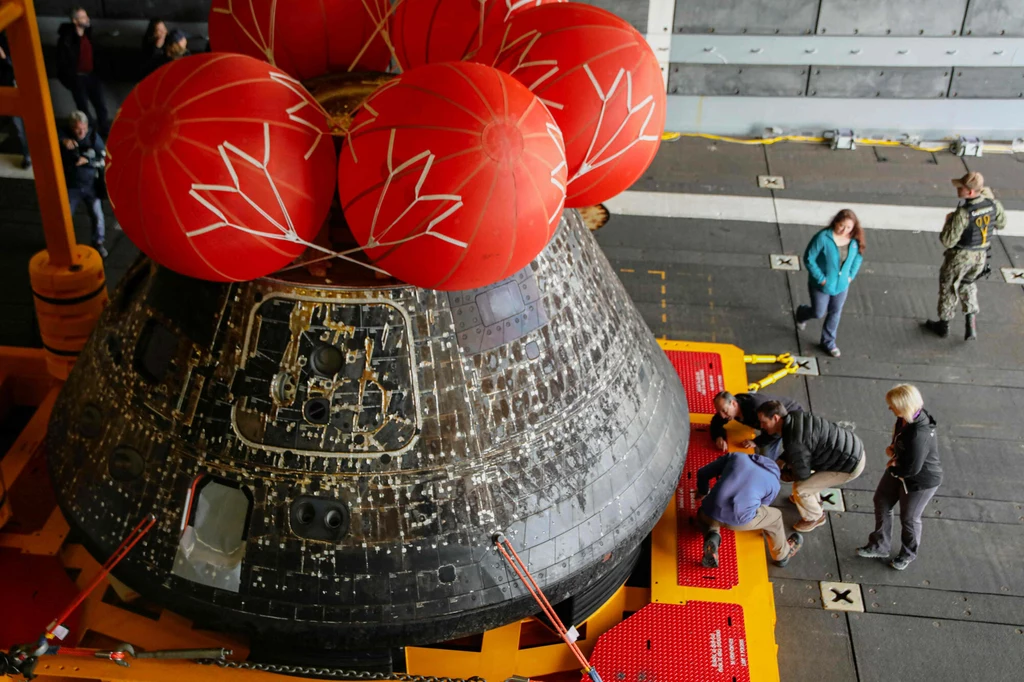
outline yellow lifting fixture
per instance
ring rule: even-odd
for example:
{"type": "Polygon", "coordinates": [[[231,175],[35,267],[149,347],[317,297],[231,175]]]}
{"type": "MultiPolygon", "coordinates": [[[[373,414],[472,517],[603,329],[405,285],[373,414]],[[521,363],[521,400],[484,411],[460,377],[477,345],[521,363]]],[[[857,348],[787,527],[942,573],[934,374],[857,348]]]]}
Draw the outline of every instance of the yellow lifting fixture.
{"type": "Polygon", "coordinates": [[[784,367],[772,373],[758,381],[748,384],[748,391],[753,393],[765,387],[774,383],[791,374],[795,374],[799,367],[797,362],[790,353],[784,353],[779,355],[744,355],[744,362],[747,364],[783,364],[784,367]]]}

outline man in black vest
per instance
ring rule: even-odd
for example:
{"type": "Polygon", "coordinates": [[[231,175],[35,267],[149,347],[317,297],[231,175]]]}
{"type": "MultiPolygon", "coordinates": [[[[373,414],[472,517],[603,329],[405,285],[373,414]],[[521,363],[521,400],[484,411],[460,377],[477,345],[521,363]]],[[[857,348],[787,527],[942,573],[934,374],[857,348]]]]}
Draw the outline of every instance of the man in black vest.
{"type": "Polygon", "coordinates": [[[940,239],[946,250],[940,273],[940,285],[938,307],[938,320],[927,320],[924,327],[941,337],[948,336],[950,320],[955,316],[956,302],[960,301],[965,317],[965,340],[977,339],[976,316],[978,309],[976,280],[983,274],[993,231],[1004,229],[1006,222],[1005,212],[1002,205],[984,185],[984,178],[980,172],[971,172],[952,181],[959,198],[965,201],[953,212],[948,214],[940,239]]]}
{"type": "Polygon", "coordinates": [[[783,480],[793,480],[793,494],[791,498],[801,514],[802,520],[793,526],[795,531],[808,532],[827,522],[819,494],[825,489],[836,487],[857,478],[864,471],[866,460],[862,440],[847,429],[820,417],[804,412],[789,413],[783,405],[774,401],[770,401],[757,408],[762,430],[773,435],[782,436],[782,454],[778,462],[783,469],[783,480]]]}

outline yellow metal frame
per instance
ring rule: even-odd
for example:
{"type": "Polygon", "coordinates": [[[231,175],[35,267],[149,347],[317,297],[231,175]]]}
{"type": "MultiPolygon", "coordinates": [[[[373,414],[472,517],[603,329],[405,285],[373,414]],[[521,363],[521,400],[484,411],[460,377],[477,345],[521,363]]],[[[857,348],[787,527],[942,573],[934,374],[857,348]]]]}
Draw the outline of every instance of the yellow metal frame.
{"type": "Polygon", "coordinates": [[[23,119],[31,153],[41,216],[50,262],[57,267],[70,267],[73,262],[72,250],[76,242],[68,201],[47,76],[45,69],[33,0],[0,0],[0,30],[7,29],[17,87],[0,87],[0,115],[19,116],[23,119]]]}
{"type": "MultiPolygon", "coordinates": [[[[743,607],[751,679],[760,682],[774,682],[779,680],[777,653],[778,649],[774,635],[776,617],[773,589],[768,577],[766,550],[761,532],[735,532],[738,567],[738,585],[728,590],[679,586],[677,566],[677,506],[674,498],[652,533],[652,571],[651,602],[683,604],[691,600],[738,604],[743,607]]],[[[747,374],[743,351],[732,345],[661,340],[659,344],[663,350],[714,353],[721,357],[724,389],[734,394],[747,390],[747,374]]],[[[754,436],[750,429],[734,421],[728,425],[727,430],[732,451],[744,450],[737,443],[754,436]]],[[[709,424],[712,415],[690,413],[691,424],[709,424]]]]}

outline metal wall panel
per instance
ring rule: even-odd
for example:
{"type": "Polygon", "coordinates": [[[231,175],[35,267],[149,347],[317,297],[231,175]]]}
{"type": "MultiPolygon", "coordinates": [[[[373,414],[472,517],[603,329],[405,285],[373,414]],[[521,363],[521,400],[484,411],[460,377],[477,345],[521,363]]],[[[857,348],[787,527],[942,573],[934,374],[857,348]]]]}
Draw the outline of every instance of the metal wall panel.
{"type": "Polygon", "coordinates": [[[809,67],[791,66],[748,66],[671,64],[669,75],[668,90],[669,94],[688,95],[737,96],[759,97],[772,96],[801,96],[805,93],[809,67]]]}
{"type": "Polygon", "coordinates": [[[154,17],[160,17],[172,22],[207,22],[211,4],[211,0],[103,0],[106,18],[127,18],[148,19],[154,17]]]}
{"type": "Polygon", "coordinates": [[[781,127],[787,132],[803,132],[816,135],[826,130],[854,128],[861,135],[910,133],[933,139],[964,134],[999,140],[1010,140],[1021,136],[1021,123],[1024,119],[1024,100],[981,100],[973,99],[906,100],[805,98],[795,102],[793,98],[668,96],[666,130],[734,135],[763,135],[766,127],[781,127]]]}
{"type": "Polygon", "coordinates": [[[671,63],[791,65],[906,67],[993,67],[1024,66],[1024,37],[895,37],[845,36],[779,36],[676,34],[671,38],[671,63]]]}
{"type": "Polygon", "coordinates": [[[611,12],[626,20],[640,33],[646,35],[648,28],[649,0],[578,0],[584,3],[601,8],[611,12]]]}
{"type": "Polygon", "coordinates": [[[796,35],[813,33],[817,16],[819,0],[676,0],[675,21],[675,33],[767,34],[796,35]]]}
{"type": "Polygon", "coordinates": [[[827,67],[812,67],[807,95],[814,97],[913,99],[934,98],[945,98],[952,73],[950,68],[899,68],[827,67]]]}
{"type": "MultiPolygon", "coordinates": [[[[965,68],[955,70],[950,91],[950,97],[978,99],[1011,99],[1024,98],[1024,69],[994,68],[965,68]]],[[[1020,124],[1024,130],[1024,120],[1020,124]]]]}
{"type": "Polygon", "coordinates": [[[1024,8],[1020,0],[971,0],[968,10],[963,32],[964,35],[983,36],[1024,36],[1024,8]]]}
{"type": "Polygon", "coordinates": [[[66,0],[36,0],[35,5],[38,16],[65,16],[70,6],[77,4],[83,6],[93,19],[113,18],[124,19],[147,19],[157,16],[172,22],[206,22],[209,13],[211,0],[77,0],[73,2],[66,0]]]}
{"type": "Polygon", "coordinates": [[[69,10],[72,5],[78,5],[83,7],[92,18],[102,17],[102,0],[86,0],[78,2],[69,2],[66,0],[37,0],[34,2],[36,14],[40,16],[54,16],[67,17],[69,10]]]}
{"type": "Polygon", "coordinates": [[[817,27],[819,34],[834,35],[883,35],[905,36],[916,35],[939,36],[958,35],[962,25],[968,0],[823,0],[817,27]]]}

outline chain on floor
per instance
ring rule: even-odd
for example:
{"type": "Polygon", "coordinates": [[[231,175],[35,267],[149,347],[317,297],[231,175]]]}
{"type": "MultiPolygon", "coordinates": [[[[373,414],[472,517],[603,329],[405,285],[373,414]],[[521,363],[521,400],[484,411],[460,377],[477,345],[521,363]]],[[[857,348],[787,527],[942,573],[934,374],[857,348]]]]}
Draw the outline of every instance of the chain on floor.
{"type": "Polygon", "coordinates": [[[476,676],[465,678],[440,677],[427,675],[416,675],[404,673],[389,673],[343,670],[337,668],[258,663],[254,662],[220,661],[200,661],[205,665],[216,665],[220,667],[237,669],[252,670],[298,676],[324,678],[339,680],[392,680],[396,682],[488,682],[483,678],[476,676]]]}

